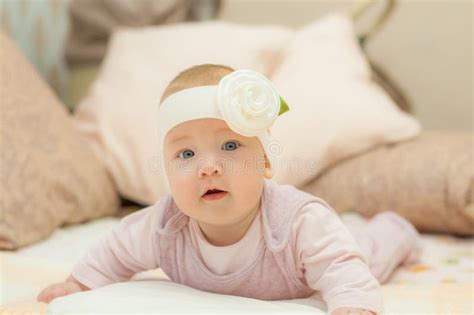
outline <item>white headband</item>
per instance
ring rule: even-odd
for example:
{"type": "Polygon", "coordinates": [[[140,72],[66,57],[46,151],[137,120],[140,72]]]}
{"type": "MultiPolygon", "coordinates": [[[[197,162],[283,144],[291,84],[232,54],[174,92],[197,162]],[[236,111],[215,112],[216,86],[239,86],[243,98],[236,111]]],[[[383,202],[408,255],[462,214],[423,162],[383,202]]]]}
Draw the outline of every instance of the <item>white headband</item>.
{"type": "Polygon", "coordinates": [[[272,149],[272,140],[269,130],[278,116],[288,110],[288,106],[278,94],[270,81],[265,77],[257,72],[250,70],[237,70],[223,77],[218,85],[208,86],[202,86],[186,89],[167,97],[160,106],[158,116],[159,138],[159,149],[163,152],[165,135],[174,127],[186,121],[203,118],[215,118],[224,120],[233,131],[247,137],[256,136],[260,141],[270,164],[274,166],[275,153],[272,149]]]}

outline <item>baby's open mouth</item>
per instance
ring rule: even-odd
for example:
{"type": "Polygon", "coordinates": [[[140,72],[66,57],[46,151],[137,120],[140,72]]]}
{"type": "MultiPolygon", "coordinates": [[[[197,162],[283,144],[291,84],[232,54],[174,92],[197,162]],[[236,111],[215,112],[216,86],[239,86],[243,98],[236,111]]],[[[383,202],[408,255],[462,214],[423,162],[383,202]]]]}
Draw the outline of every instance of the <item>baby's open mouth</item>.
{"type": "Polygon", "coordinates": [[[212,190],[208,190],[204,195],[214,194],[215,193],[224,192],[223,190],[215,189],[210,189],[212,190]]]}
{"type": "Polygon", "coordinates": [[[227,192],[222,190],[216,189],[209,189],[211,190],[207,190],[205,194],[201,197],[204,199],[209,200],[217,200],[223,198],[226,194],[227,196],[227,192]]]}

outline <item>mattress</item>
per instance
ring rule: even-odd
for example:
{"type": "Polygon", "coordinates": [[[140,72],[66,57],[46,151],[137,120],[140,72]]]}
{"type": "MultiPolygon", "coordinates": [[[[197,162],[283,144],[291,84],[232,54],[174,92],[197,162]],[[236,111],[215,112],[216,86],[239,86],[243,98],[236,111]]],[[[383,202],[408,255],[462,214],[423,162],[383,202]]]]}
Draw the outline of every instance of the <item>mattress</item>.
{"type": "MultiPolygon", "coordinates": [[[[411,265],[401,266],[395,271],[388,283],[382,286],[387,314],[474,314],[474,308],[474,238],[460,238],[448,235],[421,234],[423,251],[420,261],[411,265]]],[[[42,288],[52,283],[64,280],[77,260],[84,254],[92,242],[118,224],[119,218],[108,217],[79,225],[65,227],[57,230],[46,240],[14,252],[0,251],[1,274],[0,307],[2,314],[45,314],[46,304],[36,302],[36,297],[42,288]]],[[[343,222],[355,229],[363,228],[367,221],[356,213],[347,213],[340,215],[343,222]]],[[[136,279],[146,276],[166,280],[166,276],[160,269],[137,275],[136,279]]]]}

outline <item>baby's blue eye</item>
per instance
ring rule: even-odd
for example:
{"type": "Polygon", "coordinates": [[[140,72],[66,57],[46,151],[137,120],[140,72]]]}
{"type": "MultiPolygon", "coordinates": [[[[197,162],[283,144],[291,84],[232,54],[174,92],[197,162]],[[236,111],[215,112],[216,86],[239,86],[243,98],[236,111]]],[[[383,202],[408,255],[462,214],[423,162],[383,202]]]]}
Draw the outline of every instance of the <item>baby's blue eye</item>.
{"type": "Polygon", "coordinates": [[[191,150],[188,149],[184,150],[179,153],[179,157],[182,159],[186,159],[190,158],[194,156],[194,152],[191,150]]]}
{"type": "Polygon", "coordinates": [[[232,151],[238,148],[241,145],[238,142],[234,141],[227,141],[223,146],[222,148],[225,150],[230,151],[232,151]]]}

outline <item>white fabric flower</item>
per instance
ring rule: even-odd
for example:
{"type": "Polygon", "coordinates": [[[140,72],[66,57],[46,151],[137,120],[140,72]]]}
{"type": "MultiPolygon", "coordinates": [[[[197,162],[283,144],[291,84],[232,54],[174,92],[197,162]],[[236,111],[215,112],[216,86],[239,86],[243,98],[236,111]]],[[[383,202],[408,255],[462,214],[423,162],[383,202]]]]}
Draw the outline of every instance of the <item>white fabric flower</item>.
{"type": "Polygon", "coordinates": [[[231,129],[238,133],[248,137],[260,135],[271,127],[280,112],[280,97],[276,90],[268,79],[262,75],[252,70],[237,70],[227,75],[220,80],[217,91],[217,104],[223,117],[231,129]]]}

